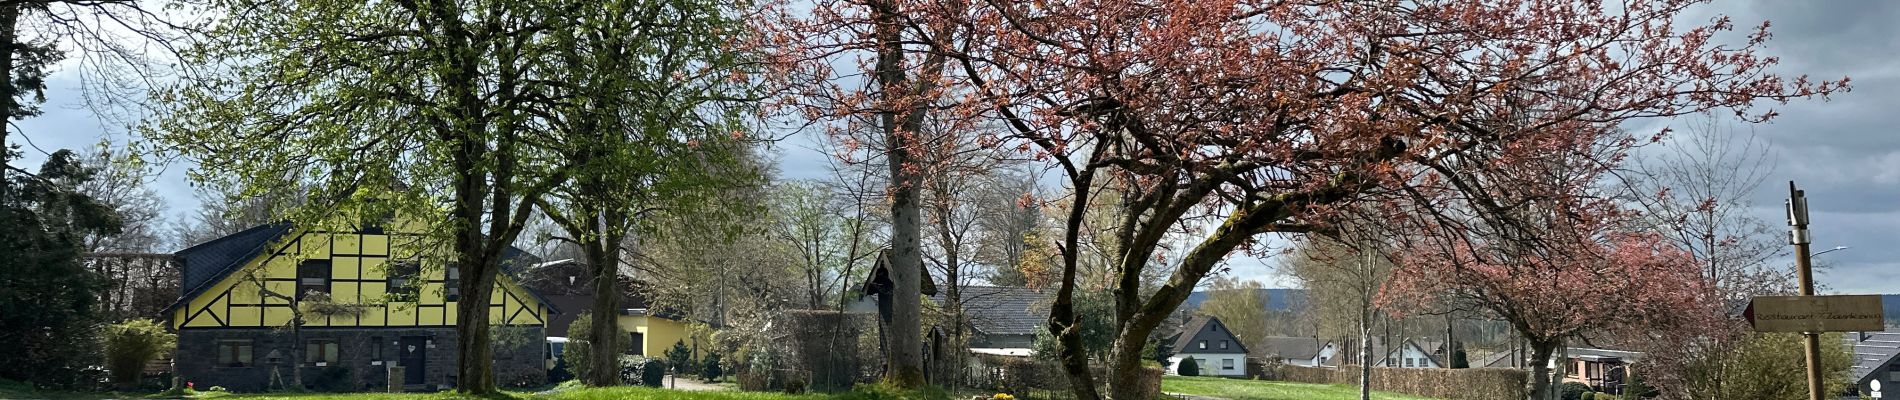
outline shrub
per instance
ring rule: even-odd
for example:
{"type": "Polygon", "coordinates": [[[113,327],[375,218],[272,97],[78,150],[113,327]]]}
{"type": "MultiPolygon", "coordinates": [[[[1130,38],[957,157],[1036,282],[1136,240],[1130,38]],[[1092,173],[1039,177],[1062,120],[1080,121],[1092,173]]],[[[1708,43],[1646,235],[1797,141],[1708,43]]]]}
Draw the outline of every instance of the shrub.
{"type": "Polygon", "coordinates": [[[339,366],[327,366],[319,369],[314,379],[309,381],[309,388],[319,391],[328,392],[345,392],[353,390],[351,371],[347,368],[339,366]]]}
{"type": "Polygon", "coordinates": [[[554,367],[548,371],[548,381],[557,383],[564,382],[574,379],[574,376],[568,368],[567,361],[563,358],[557,358],[554,367]]]}
{"type": "Polygon", "coordinates": [[[621,356],[618,360],[621,382],[626,383],[636,383],[641,382],[642,376],[642,367],[647,359],[644,357],[628,355],[630,356],[621,356]]]}
{"type": "Polygon", "coordinates": [[[700,370],[700,374],[703,379],[708,382],[715,382],[720,378],[723,373],[720,363],[720,354],[715,351],[707,354],[702,361],[700,370]]]}
{"type": "Polygon", "coordinates": [[[1581,400],[1582,393],[1590,392],[1591,388],[1586,384],[1575,382],[1566,382],[1556,388],[1562,400],[1581,400]]]}
{"type": "Polygon", "coordinates": [[[691,373],[694,365],[692,361],[692,352],[681,339],[677,344],[665,352],[666,364],[671,366],[675,375],[691,373]]]}
{"type": "Polygon", "coordinates": [[[656,359],[647,359],[640,367],[641,372],[640,383],[645,386],[658,388],[662,386],[666,371],[668,367],[666,362],[656,359]]]}
{"type": "Polygon", "coordinates": [[[1584,392],[1579,395],[1579,400],[1596,400],[1597,396],[1597,392],[1584,392]]]}
{"type": "Polygon", "coordinates": [[[111,371],[111,380],[122,389],[130,389],[136,387],[146,364],[171,351],[176,347],[176,337],[165,330],[162,325],[153,320],[138,319],[106,326],[102,333],[104,344],[107,368],[111,371]]]}
{"type": "MultiPolygon", "coordinates": [[[[591,347],[588,341],[575,337],[569,337],[560,356],[567,364],[568,370],[573,377],[586,377],[591,369],[591,364],[587,362],[591,347]]],[[[570,335],[577,333],[584,334],[591,331],[591,313],[581,313],[570,325],[568,331],[570,335]]]]}
{"type": "Polygon", "coordinates": [[[802,380],[788,380],[784,386],[784,393],[797,395],[796,394],[803,394],[805,390],[805,382],[802,380]]]}
{"type": "Polygon", "coordinates": [[[1199,366],[1195,359],[1190,357],[1191,358],[1183,358],[1177,372],[1181,376],[1199,376],[1199,366]]]}

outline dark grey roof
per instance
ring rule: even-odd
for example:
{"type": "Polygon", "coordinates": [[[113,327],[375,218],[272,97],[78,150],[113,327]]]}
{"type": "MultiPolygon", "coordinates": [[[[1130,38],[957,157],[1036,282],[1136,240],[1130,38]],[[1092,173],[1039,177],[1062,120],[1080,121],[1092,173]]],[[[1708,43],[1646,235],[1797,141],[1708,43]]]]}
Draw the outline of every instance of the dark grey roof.
{"type": "Polygon", "coordinates": [[[175,253],[184,267],[180,289],[190,291],[213,282],[228,268],[248,261],[263,253],[268,245],[289,232],[290,223],[274,223],[254,227],[181,250],[175,253]]]}
{"type": "Polygon", "coordinates": [[[1261,350],[1267,352],[1261,356],[1274,357],[1289,360],[1308,360],[1316,358],[1322,348],[1331,342],[1311,337],[1266,337],[1262,343],[1266,348],[1261,350]]]}
{"type": "MultiPolygon", "coordinates": [[[[1048,296],[1036,290],[1023,287],[970,286],[959,288],[964,311],[971,321],[972,328],[984,334],[1001,335],[1034,335],[1047,326],[1051,302],[1048,296]]],[[[943,304],[948,300],[943,293],[931,297],[937,304],[943,304]]]]}
{"type": "Polygon", "coordinates": [[[1174,342],[1172,350],[1176,354],[1199,353],[1209,354],[1250,353],[1245,344],[1238,338],[1216,317],[1201,315],[1192,316],[1183,329],[1169,340],[1174,342]],[[1232,341],[1236,349],[1218,349],[1214,348],[1202,349],[1190,346],[1197,338],[1202,337],[1201,333],[1211,327],[1220,327],[1215,333],[1217,337],[1223,336],[1232,341]]]}
{"type": "Polygon", "coordinates": [[[1858,384],[1863,384],[1876,372],[1885,370],[1884,366],[1892,364],[1900,353],[1900,332],[1847,332],[1843,336],[1845,344],[1850,347],[1853,364],[1851,370],[1854,381],[1858,384]]]}

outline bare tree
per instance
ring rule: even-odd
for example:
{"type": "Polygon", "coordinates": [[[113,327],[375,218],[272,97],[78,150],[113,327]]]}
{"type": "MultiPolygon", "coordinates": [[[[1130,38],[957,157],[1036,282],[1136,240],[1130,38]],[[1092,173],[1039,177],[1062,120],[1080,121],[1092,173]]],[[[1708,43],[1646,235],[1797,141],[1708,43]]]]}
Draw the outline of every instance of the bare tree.
{"type": "MultiPolygon", "coordinates": [[[[1392,273],[1394,265],[1384,253],[1384,247],[1371,240],[1343,241],[1310,235],[1301,241],[1284,269],[1307,289],[1307,297],[1319,327],[1316,332],[1350,332],[1357,337],[1358,351],[1356,356],[1346,358],[1359,364],[1360,400],[1370,400],[1371,366],[1381,355],[1373,355],[1372,342],[1375,324],[1385,317],[1375,304],[1376,297],[1392,273]]],[[[1387,338],[1385,347],[1390,351],[1392,341],[1387,338]]],[[[1391,323],[1382,324],[1390,329],[1391,323]]]]}

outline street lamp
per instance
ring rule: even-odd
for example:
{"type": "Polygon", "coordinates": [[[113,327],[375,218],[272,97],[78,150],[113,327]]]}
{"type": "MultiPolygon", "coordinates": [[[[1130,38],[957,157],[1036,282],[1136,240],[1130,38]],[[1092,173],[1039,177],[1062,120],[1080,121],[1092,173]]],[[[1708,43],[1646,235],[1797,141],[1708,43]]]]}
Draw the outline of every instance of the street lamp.
{"type": "Polygon", "coordinates": [[[1814,257],[1822,255],[1828,253],[1836,251],[1845,250],[1851,248],[1848,246],[1835,246],[1833,248],[1811,254],[1810,257],[1814,257]]]}

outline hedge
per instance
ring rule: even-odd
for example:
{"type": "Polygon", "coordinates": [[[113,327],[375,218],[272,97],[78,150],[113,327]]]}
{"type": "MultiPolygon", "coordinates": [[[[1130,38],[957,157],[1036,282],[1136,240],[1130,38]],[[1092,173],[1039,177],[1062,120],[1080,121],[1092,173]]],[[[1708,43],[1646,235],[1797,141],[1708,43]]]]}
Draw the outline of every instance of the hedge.
{"type": "MultiPolygon", "coordinates": [[[[1521,370],[1500,368],[1445,369],[1437,368],[1400,368],[1374,367],[1371,376],[1371,385],[1375,390],[1408,394],[1417,396],[1458,400],[1486,400],[1524,398],[1529,373],[1521,370]]],[[[1280,365],[1272,368],[1274,375],[1278,380],[1311,383],[1357,385],[1360,370],[1358,366],[1346,366],[1339,369],[1280,365]]]]}
{"type": "MultiPolygon", "coordinates": [[[[1067,375],[1061,366],[1052,362],[1024,357],[1016,357],[992,355],[976,355],[972,368],[965,383],[967,387],[1015,395],[1019,398],[1073,398],[1067,375]]],[[[1163,371],[1158,367],[1144,366],[1142,370],[1139,398],[1155,398],[1160,395],[1160,385],[1163,371]]],[[[1106,383],[1106,369],[1101,366],[1091,366],[1092,373],[1098,384],[1106,383]]]]}

